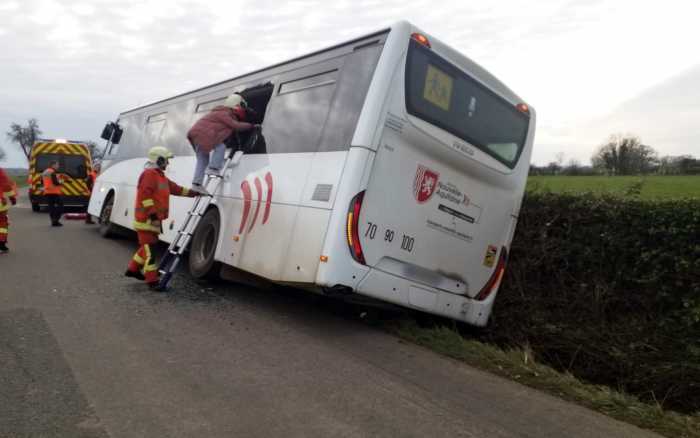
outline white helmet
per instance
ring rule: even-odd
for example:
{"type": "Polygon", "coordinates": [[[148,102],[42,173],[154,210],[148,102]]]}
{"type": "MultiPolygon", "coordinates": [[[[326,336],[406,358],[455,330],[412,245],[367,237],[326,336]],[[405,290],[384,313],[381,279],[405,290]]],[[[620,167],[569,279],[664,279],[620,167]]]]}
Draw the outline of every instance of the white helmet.
{"type": "Polygon", "coordinates": [[[223,106],[230,108],[234,108],[239,105],[244,108],[247,106],[247,103],[243,97],[239,94],[235,93],[227,97],[223,104],[223,106]]]}
{"type": "Polygon", "coordinates": [[[165,146],[155,146],[150,148],[148,152],[148,160],[153,163],[157,163],[160,157],[161,158],[166,160],[172,158],[174,156],[165,146]]]}

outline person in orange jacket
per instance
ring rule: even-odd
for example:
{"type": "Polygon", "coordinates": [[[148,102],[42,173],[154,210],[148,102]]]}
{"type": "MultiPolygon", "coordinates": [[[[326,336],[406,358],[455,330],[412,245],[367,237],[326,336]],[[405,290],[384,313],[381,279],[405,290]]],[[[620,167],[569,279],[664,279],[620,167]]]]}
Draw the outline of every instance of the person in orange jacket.
{"type": "Polygon", "coordinates": [[[192,197],[199,196],[195,191],[180,186],[168,179],[164,173],[173,155],[168,149],[162,146],[155,146],[150,149],[148,155],[149,160],[138,181],[135,208],[134,228],[138,233],[139,248],[129,263],[125,276],[144,280],[153,289],[157,288],[159,281],[159,276],[156,263],[150,246],[158,241],[158,235],[162,232],[161,223],[169,216],[169,195],[192,197]]]}
{"type": "Polygon", "coordinates": [[[9,226],[9,222],[7,214],[11,204],[16,205],[16,187],[14,183],[7,175],[4,169],[0,168],[0,253],[7,253],[9,250],[7,245],[9,226]]]}
{"type": "Polygon", "coordinates": [[[58,172],[59,166],[59,162],[54,160],[49,163],[49,167],[42,172],[42,179],[43,191],[48,203],[51,222],[52,226],[57,227],[63,226],[60,222],[63,212],[62,190],[63,178],[58,172]]]}
{"type": "MultiPolygon", "coordinates": [[[[87,175],[85,179],[88,188],[91,194],[93,190],[97,177],[100,171],[100,163],[94,163],[91,171],[87,172],[87,175]]],[[[94,224],[96,223],[92,220],[92,216],[87,212],[84,214],[86,215],[85,222],[87,224],[94,224]]]]}

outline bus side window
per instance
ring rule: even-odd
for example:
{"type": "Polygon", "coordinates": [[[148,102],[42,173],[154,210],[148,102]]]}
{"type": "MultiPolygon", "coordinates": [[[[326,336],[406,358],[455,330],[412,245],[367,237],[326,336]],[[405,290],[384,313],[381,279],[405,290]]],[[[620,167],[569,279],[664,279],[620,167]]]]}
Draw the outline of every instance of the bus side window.
{"type": "Polygon", "coordinates": [[[300,69],[284,75],[270,104],[270,108],[264,122],[264,134],[268,153],[285,153],[316,152],[329,111],[336,86],[338,72],[337,68],[323,69],[320,73],[318,67],[314,67],[315,73],[309,68],[300,69]]]}
{"type": "Polygon", "coordinates": [[[319,152],[348,150],[367,94],[368,89],[376,67],[383,45],[375,45],[357,50],[345,57],[337,87],[319,146],[319,152]]]}

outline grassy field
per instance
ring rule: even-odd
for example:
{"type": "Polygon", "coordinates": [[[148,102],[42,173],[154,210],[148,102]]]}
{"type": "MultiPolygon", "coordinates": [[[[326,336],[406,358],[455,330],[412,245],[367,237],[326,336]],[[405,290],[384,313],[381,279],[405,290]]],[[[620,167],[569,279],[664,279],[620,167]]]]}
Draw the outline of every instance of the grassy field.
{"type": "Polygon", "coordinates": [[[530,191],[539,191],[544,190],[557,193],[564,192],[577,192],[592,191],[598,193],[604,193],[623,196],[629,196],[638,193],[642,199],[673,199],[690,197],[695,198],[700,198],[700,176],[654,176],[618,176],[614,177],[606,176],[529,176],[527,188],[530,191]]]}
{"type": "Polygon", "coordinates": [[[27,176],[25,175],[21,175],[17,176],[10,176],[11,179],[16,182],[17,186],[19,187],[23,187],[27,185],[27,176]]]}

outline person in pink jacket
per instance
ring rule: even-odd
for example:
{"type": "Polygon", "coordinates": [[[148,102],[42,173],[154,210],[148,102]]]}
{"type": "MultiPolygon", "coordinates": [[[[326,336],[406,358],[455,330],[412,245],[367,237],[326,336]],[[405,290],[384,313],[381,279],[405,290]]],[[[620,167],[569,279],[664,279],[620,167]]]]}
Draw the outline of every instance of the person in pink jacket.
{"type": "Polygon", "coordinates": [[[218,174],[225,161],[225,146],[224,141],[235,131],[244,131],[253,128],[253,124],[245,122],[246,102],[240,94],[231,94],[222,105],[218,106],[195,123],[188,132],[187,137],[194,148],[196,153],[196,166],[192,184],[194,190],[206,194],[206,190],[202,185],[205,173],[218,174]]]}

